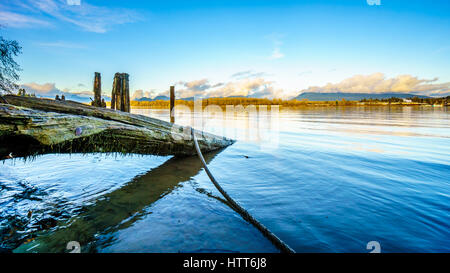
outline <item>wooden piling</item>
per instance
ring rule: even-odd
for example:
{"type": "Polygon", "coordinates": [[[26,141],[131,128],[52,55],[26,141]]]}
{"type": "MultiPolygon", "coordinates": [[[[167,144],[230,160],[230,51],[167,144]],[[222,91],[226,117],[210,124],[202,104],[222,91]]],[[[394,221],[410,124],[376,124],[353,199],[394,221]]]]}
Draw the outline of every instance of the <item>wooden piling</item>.
{"type": "Polygon", "coordinates": [[[171,123],[174,123],[175,121],[174,114],[175,98],[175,88],[174,86],[170,86],[170,119],[171,123]]]}
{"type": "Polygon", "coordinates": [[[116,93],[116,109],[122,111],[122,89],[123,91],[122,84],[122,78],[120,73],[116,73],[118,74],[118,79],[116,93]]]}
{"type": "Polygon", "coordinates": [[[94,99],[91,103],[91,105],[98,107],[102,107],[101,88],[101,75],[99,72],[95,72],[94,83],[93,89],[94,95],[94,99]]]}
{"type": "Polygon", "coordinates": [[[125,112],[130,112],[131,108],[130,96],[129,87],[129,75],[126,73],[116,73],[114,79],[112,94],[111,109],[114,109],[119,110],[125,112]]]}
{"type": "Polygon", "coordinates": [[[111,109],[118,109],[118,107],[116,107],[116,94],[118,85],[119,77],[117,72],[114,77],[112,90],[111,97],[111,109]]]}
{"type": "Polygon", "coordinates": [[[100,102],[101,100],[101,74],[99,72],[95,72],[94,87],[94,99],[96,102],[100,102]]]}
{"type": "Polygon", "coordinates": [[[129,86],[129,76],[127,73],[123,73],[122,76],[123,91],[122,94],[123,98],[122,100],[123,106],[122,111],[125,112],[130,112],[130,105],[129,86]]]}

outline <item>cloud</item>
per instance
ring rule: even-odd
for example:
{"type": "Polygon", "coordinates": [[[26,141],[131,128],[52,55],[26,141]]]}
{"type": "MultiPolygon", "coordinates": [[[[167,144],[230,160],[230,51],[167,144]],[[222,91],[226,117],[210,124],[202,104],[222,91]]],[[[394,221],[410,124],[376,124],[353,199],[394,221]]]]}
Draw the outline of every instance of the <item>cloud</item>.
{"type": "Polygon", "coordinates": [[[243,71],[235,73],[231,75],[231,78],[240,79],[258,78],[268,76],[270,75],[264,72],[255,72],[252,70],[246,70],[248,71],[243,71]]]}
{"type": "Polygon", "coordinates": [[[87,48],[86,46],[74,43],[71,43],[62,41],[58,41],[56,42],[45,42],[37,43],[37,45],[42,47],[59,48],[78,49],[83,49],[87,48]]]}
{"type": "MultiPolygon", "coordinates": [[[[225,83],[220,83],[212,84],[209,80],[205,79],[196,80],[188,82],[182,81],[178,82],[177,84],[182,86],[176,88],[176,96],[179,98],[188,98],[197,96],[202,98],[221,97],[229,97],[236,96],[260,98],[265,97],[270,98],[281,97],[284,95],[282,89],[276,89],[274,86],[272,81],[268,81],[262,78],[250,78],[248,79],[242,79],[225,83]]],[[[168,96],[169,94],[168,90],[158,93],[155,92],[155,95],[168,96]]],[[[142,94],[138,89],[132,97],[138,97],[142,94]]]]}
{"type": "Polygon", "coordinates": [[[3,25],[7,27],[18,28],[26,28],[44,26],[50,26],[50,23],[43,20],[37,19],[29,16],[16,13],[12,12],[2,11],[0,11],[0,25],[3,25]]]}
{"type": "Polygon", "coordinates": [[[308,92],[314,92],[327,93],[334,92],[357,93],[383,93],[387,92],[400,93],[409,93],[433,96],[450,93],[450,82],[442,83],[436,83],[439,78],[429,79],[420,79],[417,77],[409,75],[402,75],[392,78],[386,78],[383,73],[375,73],[368,75],[356,75],[335,84],[329,83],[323,86],[313,86],[301,91],[301,93],[308,92]]]}
{"type": "Polygon", "coordinates": [[[450,52],[450,46],[443,46],[445,47],[441,47],[434,51],[433,54],[434,55],[438,55],[444,53],[450,52]]]}
{"type": "Polygon", "coordinates": [[[1,5],[3,9],[12,10],[7,15],[15,20],[14,27],[22,27],[38,22],[41,24],[50,24],[46,22],[49,19],[69,23],[86,31],[100,33],[106,33],[112,26],[139,21],[143,19],[140,14],[133,10],[121,8],[110,8],[92,5],[82,1],[80,5],[68,5],[66,0],[29,0],[19,1],[5,0],[5,4],[1,5]]]}
{"type": "Polygon", "coordinates": [[[244,77],[252,73],[252,70],[246,70],[248,71],[243,71],[235,73],[231,75],[231,78],[238,78],[244,76],[244,77]]]}
{"type": "Polygon", "coordinates": [[[281,51],[281,45],[283,44],[282,39],[285,36],[281,34],[272,33],[274,34],[272,34],[265,37],[270,40],[272,42],[274,49],[273,47],[272,53],[269,57],[270,60],[273,60],[282,58],[285,56],[281,51]]]}
{"type": "Polygon", "coordinates": [[[283,58],[285,55],[282,53],[281,52],[279,47],[278,47],[274,48],[274,49],[271,56],[268,58],[272,60],[277,59],[283,58]]]}
{"type": "Polygon", "coordinates": [[[32,82],[34,83],[28,83],[21,85],[21,88],[24,88],[27,92],[28,93],[34,93],[37,95],[50,95],[54,96],[54,95],[62,93],[61,89],[56,88],[55,83],[50,83],[40,84],[36,83],[32,82]]]}
{"type": "MultiPolygon", "coordinates": [[[[33,82],[31,83],[26,83],[21,85],[20,88],[24,88],[28,94],[34,94],[38,97],[51,98],[55,98],[56,95],[60,96],[63,95],[65,96],[67,100],[72,100],[82,102],[90,102],[93,97],[93,91],[78,91],[74,92],[67,88],[62,90],[56,87],[55,83],[47,83],[41,84],[33,82]]],[[[110,100],[110,97],[102,93],[102,97],[106,100],[110,100]]]]}
{"type": "Polygon", "coordinates": [[[143,90],[136,90],[131,97],[131,100],[134,100],[143,98],[144,94],[143,95],[143,90]]]}
{"type": "MultiPolygon", "coordinates": [[[[177,97],[182,98],[188,98],[198,96],[206,96],[209,91],[214,89],[223,85],[223,83],[219,83],[213,84],[207,79],[199,79],[201,80],[185,81],[180,81],[176,83],[176,89],[177,97]]],[[[151,93],[155,96],[169,96],[169,90],[158,93],[155,91],[151,93]]]]}
{"type": "Polygon", "coordinates": [[[298,74],[298,76],[303,76],[308,74],[312,74],[313,73],[312,70],[306,70],[308,71],[303,71],[298,74]]]}
{"type": "Polygon", "coordinates": [[[234,82],[230,82],[223,86],[217,89],[208,92],[208,97],[227,97],[234,96],[255,97],[259,98],[264,97],[275,97],[277,92],[273,86],[273,82],[266,80],[262,78],[257,78],[255,79],[246,79],[234,82]]]}
{"type": "Polygon", "coordinates": [[[131,99],[131,100],[135,100],[143,98],[154,98],[157,94],[158,96],[158,92],[156,92],[156,90],[145,91],[140,89],[135,91],[134,91],[132,96],[131,99]]]}
{"type": "Polygon", "coordinates": [[[190,82],[183,82],[181,81],[177,83],[182,85],[189,90],[194,91],[204,91],[212,87],[211,86],[211,85],[207,79],[203,79],[199,80],[195,80],[190,82]]]}
{"type": "MultiPolygon", "coordinates": [[[[323,86],[313,86],[301,91],[304,92],[323,92],[370,93],[383,93],[387,92],[394,93],[409,93],[421,95],[436,96],[448,96],[450,93],[450,82],[444,83],[438,83],[438,78],[430,79],[422,79],[409,75],[402,75],[387,79],[383,73],[375,73],[368,75],[358,75],[345,79],[337,84],[329,83],[323,86]]],[[[196,80],[188,82],[180,81],[181,87],[176,89],[177,97],[183,98],[197,96],[206,98],[213,97],[229,97],[236,96],[262,98],[289,98],[292,94],[286,93],[285,90],[276,87],[276,83],[263,77],[248,77],[255,74],[252,70],[236,72],[232,76],[233,80],[226,83],[214,84],[210,83],[207,79],[196,80]]],[[[168,90],[159,95],[169,96],[168,90]]],[[[312,72],[306,71],[305,75],[312,72]]]]}

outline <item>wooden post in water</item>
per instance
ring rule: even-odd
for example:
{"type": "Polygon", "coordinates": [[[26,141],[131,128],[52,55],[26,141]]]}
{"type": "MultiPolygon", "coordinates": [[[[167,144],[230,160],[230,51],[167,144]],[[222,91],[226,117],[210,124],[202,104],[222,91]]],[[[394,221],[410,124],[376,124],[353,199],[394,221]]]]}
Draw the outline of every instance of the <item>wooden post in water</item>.
{"type": "Polygon", "coordinates": [[[123,91],[122,94],[123,98],[122,102],[123,104],[122,111],[126,112],[130,112],[130,106],[129,87],[129,76],[127,73],[123,73],[122,76],[123,91]]]}
{"type": "Polygon", "coordinates": [[[170,86],[170,122],[173,123],[175,122],[174,112],[175,100],[175,88],[174,86],[170,86]]]}
{"type": "Polygon", "coordinates": [[[116,73],[115,76],[114,84],[113,91],[114,89],[115,105],[115,109],[117,110],[121,110],[121,104],[122,98],[121,94],[122,86],[122,80],[121,75],[120,73],[116,73]]]}
{"type": "Polygon", "coordinates": [[[94,85],[93,89],[94,95],[94,99],[91,103],[91,105],[98,107],[102,107],[101,90],[101,75],[99,72],[95,72],[94,85]]]}
{"type": "Polygon", "coordinates": [[[111,109],[114,109],[119,110],[125,112],[130,112],[131,106],[130,108],[129,81],[129,75],[126,73],[116,73],[114,79],[113,87],[112,92],[111,109]]]}
{"type": "Polygon", "coordinates": [[[118,73],[116,73],[114,77],[112,90],[111,97],[111,109],[118,109],[118,107],[116,107],[116,97],[118,85],[119,77],[118,73]]]}

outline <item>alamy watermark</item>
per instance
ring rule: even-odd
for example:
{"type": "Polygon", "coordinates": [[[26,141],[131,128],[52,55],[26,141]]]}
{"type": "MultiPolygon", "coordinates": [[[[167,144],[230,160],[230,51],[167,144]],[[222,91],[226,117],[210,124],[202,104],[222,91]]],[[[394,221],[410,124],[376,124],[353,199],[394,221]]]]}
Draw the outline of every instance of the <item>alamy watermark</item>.
{"type": "Polygon", "coordinates": [[[66,249],[71,251],[68,253],[81,253],[81,246],[79,242],[77,241],[71,241],[67,243],[66,249]]]}
{"type": "Polygon", "coordinates": [[[77,6],[81,5],[81,0],[66,0],[66,3],[69,5],[73,6],[77,6]]]}
{"type": "Polygon", "coordinates": [[[370,241],[369,243],[368,241],[366,248],[367,250],[371,250],[370,253],[381,253],[381,244],[377,241],[370,241]]]}
{"type": "MultiPolygon", "coordinates": [[[[67,243],[66,249],[71,251],[68,253],[81,253],[81,246],[79,242],[77,241],[71,241],[67,243]]],[[[366,248],[367,250],[371,250],[370,253],[381,253],[381,244],[377,241],[371,241],[367,243],[366,248]]]]}
{"type": "Polygon", "coordinates": [[[227,105],[224,107],[217,105],[208,105],[204,107],[201,100],[196,99],[194,102],[194,108],[181,104],[176,105],[172,114],[176,124],[189,124],[185,126],[172,125],[172,138],[176,141],[191,141],[191,127],[202,132],[206,132],[211,134],[204,134],[198,138],[214,137],[211,135],[222,136],[241,141],[252,142],[258,144],[262,150],[274,149],[278,148],[279,143],[280,109],[280,105],[227,105]]]}
{"type": "Polygon", "coordinates": [[[377,6],[381,5],[381,0],[366,0],[367,4],[373,6],[373,5],[377,5],[377,6]]]}

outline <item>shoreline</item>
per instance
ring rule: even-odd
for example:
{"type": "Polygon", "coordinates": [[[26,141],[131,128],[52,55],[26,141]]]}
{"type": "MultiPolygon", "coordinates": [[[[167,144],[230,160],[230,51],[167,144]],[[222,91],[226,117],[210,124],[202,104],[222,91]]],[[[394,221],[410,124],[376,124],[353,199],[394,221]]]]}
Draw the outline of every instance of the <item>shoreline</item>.
{"type": "MultiPolygon", "coordinates": [[[[218,106],[224,109],[228,106],[241,106],[246,107],[251,105],[254,106],[267,106],[269,110],[272,105],[282,108],[314,108],[321,107],[332,108],[346,106],[361,107],[383,107],[387,106],[400,107],[408,106],[443,107],[450,105],[449,99],[445,98],[424,99],[414,98],[406,101],[402,99],[394,98],[380,100],[376,99],[370,100],[353,101],[342,99],[343,100],[327,101],[292,100],[258,98],[208,98],[206,99],[202,99],[202,107],[206,107],[211,105],[218,106]]],[[[143,109],[149,108],[160,109],[169,109],[171,101],[167,100],[141,101],[132,100],[130,103],[132,108],[143,109]]],[[[175,105],[183,105],[192,108],[196,105],[193,100],[175,99],[175,105]]]]}
{"type": "MultiPolygon", "coordinates": [[[[253,105],[254,106],[267,106],[269,110],[273,106],[279,106],[280,109],[297,109],[320,108],[325,108],[348,107],[433,107],[446,108],[450,105],[435,104],[415,103],[366,103],[354,102],[356,103],[338,104],[314,103],[301,104],[297,105],[258,104],[232,104],[228,105],[212,104],[203,104],[202,107],[204,108],[211,105],[216,105],[224,109],[228,106],[232,106],[236,107],[240,105],[241,106],[245,107],[253,105]]],[[[135,104],[132,100],[131,105],[132,109],[165,109],[169,110],[169,105],[151,104],[143,105],[135,104]]],[[[194,105],[184,103],[180,103],[177,99],[175,105],[184,105],[194,109],[194,105]]],[[[110,107],[109,102],[106,106],[110,107]]]]}

